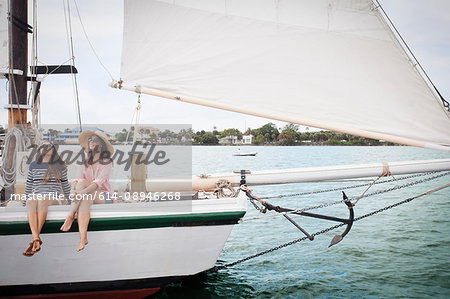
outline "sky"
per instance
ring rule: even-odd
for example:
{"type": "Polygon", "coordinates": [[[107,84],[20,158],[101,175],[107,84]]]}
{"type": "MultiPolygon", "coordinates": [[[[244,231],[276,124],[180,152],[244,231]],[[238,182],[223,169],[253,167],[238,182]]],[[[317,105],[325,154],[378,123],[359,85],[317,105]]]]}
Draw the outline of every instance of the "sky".
{"type": "MultiPolygon", "coordinates": [[[[450,0],[379,0],[381,4],[443,96],[450,102],[450,0]]],[[[111,78],[96,59],[84,35],[72,0],[70,2],[75,58],[75,64],[79,71],[77,75],[82,122],[86,124],[111,123],[118,124],[130,124],[137,102],[137,94],[108,87],[111,78]]],[[[248,128],[256,128],[273,121],[279,128],[283,127],[286,123],[164,99],[143,95],[141,99],[142,108],[139,123],[151,124],[168,123],[191,124],[194,130],[211,130],[215,127],[219,130],[235,127],[242,131],[248,128]]],[[[121,0],[107,0],[85,1],[77,0],[81,18],[90,40],[100,59],[115,79],[120,78],[120,70],[123,14],[123,4],[121,0]]],[[[38,54],[39,61],[46,64],[65,64],[70,57],[66,35],[63,2],[54,0],[38,0],[38,27],[39,31],[38,54]]],[[[41,90],[41,108],[42,124],[77,124],[72,78],[68,75],[53,75],[45,78],[41,90]]],[[[6,80],[0,80],[0,103],[2,107],[7,104],[6,80]]],[[[3,109],[0,113],[0,124],[7,124],[7,111],[3,109]]]]}

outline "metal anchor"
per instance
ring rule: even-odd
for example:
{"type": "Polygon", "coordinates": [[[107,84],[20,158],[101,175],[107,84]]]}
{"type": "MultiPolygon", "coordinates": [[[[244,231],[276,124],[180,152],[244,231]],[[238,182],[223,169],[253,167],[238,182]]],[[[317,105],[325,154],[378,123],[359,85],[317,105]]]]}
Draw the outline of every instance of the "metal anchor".
{"type": "Polygon", "coordinates": [[[331,241],[329,246],[327,247],[330,247],[338,243],[347,235],[351,228],[354,220],[354,214],[353,205],[346,195],[344,191],[343,194],[344,203],[346,204],[349,210],[349,218],[347,219],[318,214],[306,212],[299,212],[294,214],[296,214],[304,216],[322,219],[333,221],[341,222],[347,224],[347,226],[343,233],[339,235],[336,235],[331,241]]]}
{"type": "Polygon", "coordinates": [[[246,193],[248,197],[255,199],[261,203],[267,210],[273,210],[280,213],[295,226],[312,241],[315,237],[307,232],[301,227],[291,218],[286,214],[289,213],[309,217],[317,218],[326,220],[335,221],[347,224],[347,226],[343,233],[334,237],[331,241],[329,247],[330,247],[338,243],[347,235],[351,228],[354,220],[354,214],[353,205],[344,192],[342,191],[343,195],[343,199],[349,210],[349,218],[345,219],[331,216],[313,213],[305,212],[306,211],[298,212],[298,211],[273,205],[251,194],[251,190],[246,186],[240,188],[246,193]]]}

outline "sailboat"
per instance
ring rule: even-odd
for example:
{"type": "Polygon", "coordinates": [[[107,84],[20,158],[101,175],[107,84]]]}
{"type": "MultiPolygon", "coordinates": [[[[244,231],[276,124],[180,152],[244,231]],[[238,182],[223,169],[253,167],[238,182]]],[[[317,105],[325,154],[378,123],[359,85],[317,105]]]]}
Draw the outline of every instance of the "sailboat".
{"type": "MultiPolygon", "coordinates": [[[[259,3],[247,0],[196,1],[126,0],[124,4],[124,31],[120,78],[110,83],[110,87],[195,104],[371,138],[446,152],[450,152],[450,118],[448,104],[403,43],[378,2],[369,0],[353,1],[266,1],[259,3]]],[[[232,229],[247,212],[247,196],[253,196],[246,186],[321,181],[450,170],[450,159],[422,161],[382,162],[360,165],[347,165],[276,171],[251,171],[241,170],[236,173],[194,176],[191,183],[198,196],[179,201],[105,205],[92,206],[89,249],[79,255],[70,248],[78,232],[62,233],[58,230],[68,210],[67,206],[51,206],[42,236],[46,245],[45,251],[35,258],[25,260],[20,253],[29,238],[26,209],[11,202],[0,208],[0,243],[4,252],[17,253],[1,260],[0,293],[8,295],[51,294],[79,294],[89,295],[115,291],[144,295],[152,294],[164,285],[212,269],[232,229]],[[230,192],[217,192],[223,182],[230,192]],[[41,269],[51,269],[41,276],[41,269]]],[[[10,132],[18,122],[26,124],[26,100],[13,97],[10,107],[10,132]]],[[[27,78],[27,67],[9,64],[4,73],[12,83],[27,78]]],[[[27,29],[27,19],[9,21],[8,28],[27,29]]],[[[146,190],[154,186],[149,179],[146,190]]],[[[31,72],[33,77],[38,78],[39,72],[31,72]]],[[[75,70],[69,65],[69,73],[75,70]]]]}

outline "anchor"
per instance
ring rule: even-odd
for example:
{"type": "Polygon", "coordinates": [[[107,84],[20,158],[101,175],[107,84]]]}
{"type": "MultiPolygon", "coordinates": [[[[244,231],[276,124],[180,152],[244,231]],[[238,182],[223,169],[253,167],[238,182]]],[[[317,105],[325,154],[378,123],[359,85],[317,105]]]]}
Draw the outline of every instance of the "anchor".
{"type": "Polygon", "coordinates": [[[340,218],[326,215],[313,213],[302,211],[298,211],[273,205],[264,201],[261,199],[252,195],[251,194],[251,190],[246,187],[246,185],[243,189],[241,185],[241,189],[246,193],[248,197],[255,199],[261,203],[267,210],[273,210],[277,212],[282,213],[284,217],[300,230],[304,234],[308,237],[309,240],[314,240],[314,236],[307,232],[301,227],[290,217],[286,214],[289,213],[309,217],[327,220],[339,222],[347,224],[346,228],[342,234],[334,236],[330,243],[329,247],[330,247],[340,242],[349,232],[351,228],[354,221],[354,214],[353,205],[344,192],[343,192],[343,198],[344,202],[349,210],[349,218],[347,219],[340,218]]]}

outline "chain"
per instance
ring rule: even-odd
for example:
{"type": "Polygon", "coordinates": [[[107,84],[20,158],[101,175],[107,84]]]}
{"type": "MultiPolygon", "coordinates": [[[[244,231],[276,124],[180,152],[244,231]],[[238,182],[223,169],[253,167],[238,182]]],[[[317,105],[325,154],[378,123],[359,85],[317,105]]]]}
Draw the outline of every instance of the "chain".
{"type": "Polygon", "coordinates": [[[265,213],[265,208],[261,207],[260,207],[256,204],[254,199],[253,198],[249,198],[250,200],[250,201],[256,210],[257,210],[262,213],[265,213]]]}
{"type": "MultiPolygon", "coordinates": [[[[415,181],[402,185],[397,186],[390,188],[374,192],[367,194],[361,197],[356,197],[350,198],[351,201],[355,201],[360,199],[374,196],[394,191],[409,187],[426,182],[437,179],[439,178],[450,174],[450,172],[444,172],[446,173],[439,174],[435,176],[430,177],[415,181]]],[[[344,202],[344,200],[338,200],[340,201],[336,201],[323,204],[315,206],[295,210],[293,213],[297,213],[310,210],[322,208],[338,204],[344,202]]]]}
{"type": "Polygon", "coordinates": [[[425,176],[433,173],[431,172],[427,172],[429,173],[422,173],[403,177],[399,178],[392,178],[387,180],[375,182],[376,183],[369,183],[357,185],[348,186],[329,189],[315,191],[299,193],[287,194],[282,194],[273,196],[259,197],[262,199],[267,199],[284,198],[289,197],[300,196],[316,194],[331,192],[357,188],[362,187],[369,186],[373,184],[381,184],[391,182],[404,180],[417,177],[424,176],[425,176]]]}
{"type": "MultiPolygon", "coordinates": [[[[415,181],[405,184],[382,190],[367,194],[363,196],[350,198],[350,201],[356,201],[362,198],[366,198],[398,190],[409,187],[426,182],[445,176],[450,174],[450,172],[445,172],[445,173],[415,181]]],[[[289,213],[300,213],[306,211],[327,207],[342,203],[346,200],[339,200],[335,201],[318,205],[295,210],[289,213]]],[[[259,207],[254,203],[254,199],[250,198],[250,200],[255,208],[256,209],[261,212],[263,209],[259,207]]],[[[417,177],[418,175],[413,176],[409,176],[408,178],[417,177]]],[[[432,173],[427,173],[428,175],[432,173]]],[[[335,189],[340,190],[341,189],[335,189]]]]}
{"type": "MultiPolygon", "coordinates": [[[[234,266],[235,265],[252,259],[261,256],[278,250],[291,245],[304,241],[304,240],[309,239],[305,236],[269,249],[247,257],[238,260],[234,262],[219,266],[215,267],[213,271],[216,271],[234,266]]],[[[448,187],[450,186],[450,184],[445,185],[434,189],[413,197],[404,200],[396,203],[377,210],[371,212],[361,216],[354,219],[354,221],[358,221],[365,218],[372,216],[385,211],[409,202],[415,199],[429,194],[448,187]]],[[[336,225],[335,225],[314,233],[310,236],[317,236],[328,232],[343,226],[347,224],[341,223],[336,225]]],[[[439,175],[438,177],[450,174],[450,172],[443,174],[439,175]]],[[[430,180],[431,178],[427,179],[430,180]]]]}
{"type": "MultiPolygon", "coordinates": [[[[214,270],[216,271],[230,267],[235,265],[249,260],[275,251],[283,248],[300,242],[308,239],[309,238],[305,236],[305,237],[300,238],[283,244],[266,250],[250,256],[244,258],[231,263],[215,267],[214,270]]],[[[345,225],[344,223],[341,223],[336,225],[311,234],[311,236],[316,236],[330,231],[345,225]]]]}

